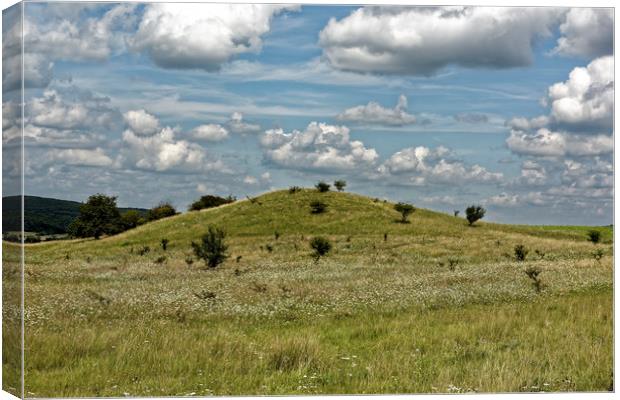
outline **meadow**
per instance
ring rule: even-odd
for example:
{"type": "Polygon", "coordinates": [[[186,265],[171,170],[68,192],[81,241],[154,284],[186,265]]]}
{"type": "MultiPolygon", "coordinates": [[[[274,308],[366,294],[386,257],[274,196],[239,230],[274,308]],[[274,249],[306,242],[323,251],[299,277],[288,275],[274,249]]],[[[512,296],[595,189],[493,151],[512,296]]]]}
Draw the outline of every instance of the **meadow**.
{"type": "MultiPolygon", "coordinates": [[[[480,221],[470,227],[465,219],[418,208],[404,225],[391,203],[354,194],[305,190],[295,193],[279,191],[211,209],[187,213],[149,223],[111,237],[60,241],[25,245],[25,396],[33,397],[292,394],[425,393],[568,391],[610,391],[613,363],[613,228],[600,226],[601,242],[595,245],[586,239],[589,228],[502,225],[480,221]],[[230,258],[213,270],[193,256],[191,246],[213,224],[225,230],[230,258]],[[329,238],[334,248],[317,262],[308,243],[317,234],[329,238]],[[312,215],[308,205],[315,199],[328,204],[326,212],[312,215]],[[528,252],[524,261],[515,260],[514,247],[521,244],[528,252]],[[540,270],[540,288],[525,272],[529,267],[540,270]],[[162,239],[169,240],[165,251],[161,245],[162,239]]],[[[17,246],[4,242],[4,292],[16,283],[17,264],[10,262],[17,246]]],[[[4,299],[5,325],[16,319],[15,305],[4,299]]],[[[14,358],[3,358],[5,371],[16,367],[14,358]]],[[[10,346],[10,331],[4,330],[5,346],[10,346]]],[[[10,388],[11,376],[4,376],[10,388]]]]}

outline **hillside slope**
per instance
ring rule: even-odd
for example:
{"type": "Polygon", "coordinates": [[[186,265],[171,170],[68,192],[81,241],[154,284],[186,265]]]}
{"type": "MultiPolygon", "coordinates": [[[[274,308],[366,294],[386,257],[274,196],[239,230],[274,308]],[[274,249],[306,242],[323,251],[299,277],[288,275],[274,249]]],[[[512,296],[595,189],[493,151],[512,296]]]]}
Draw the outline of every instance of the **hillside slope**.
{"type": "MultiPolygon", "coordinates": [[[[410,223],[404,224],[399,222],[400,214],[395,211],[392,203],[382,201],[355,194],[334,192],[321,193],[310,189],[292,194],[285,190],[267,193],[250,200],[243,200],[215,208],[186,213],[147,224],[114,236],[95,241],[90,239],[68,242],[68,246],[85,251],[117,253],[125,247],[142,246],[158,247],[160,240],[166,237],[171,243],[172,248],[189,248],[190,242],[196,240],[207,231],[209,225],[215,225],[225,230],[229,239],[248,247],[253,242],[264,242],[275,238],[276,232],[283,238],[303,240],[315,235],[324,235],[342,243],[357,237],[371,242],[360,242],[359,251],[367,252],[363,245],[384,241],[384,235],[402,241],[403,251],[417,251],[430,256],[454,254],[468,254],[477,259],[512,254],[514,245],[518,243],[552,249],[566,246],[565,241],[575,242],[575,246],[591,246],[587,241],[587,231],[582,229],[517,226],[479,222],[470,227],[465,219],[424,209],[418,209],[409,217],[410,223]],[[311,214],[309,204],[316,199],[327,204],[327,211],[321,214],[311,214]]],[[[611,240],[613,230],[609,227],[601,227],[602,240],[608,244],[611,240]]],[[[60,244],[42,244],[38,246],[64,246],[60,244]]]]}

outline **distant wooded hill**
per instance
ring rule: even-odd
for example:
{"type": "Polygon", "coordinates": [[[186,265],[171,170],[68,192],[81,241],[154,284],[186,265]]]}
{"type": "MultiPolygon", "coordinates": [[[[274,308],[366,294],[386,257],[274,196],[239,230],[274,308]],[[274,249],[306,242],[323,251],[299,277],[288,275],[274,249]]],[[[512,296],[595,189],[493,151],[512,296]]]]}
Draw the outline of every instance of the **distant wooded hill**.
{"type": "MultiPolygon", "coordinates": [[[[79,214],[79,208],[82,203],[71,201],[33,196],[24,196],[24,207],[25,215],[24,230],[27,232],[35,232],[43,235],[60,234],[66,233],[69,225],[79,214]]],[[[20,212],[20,196],[8,196],[2,198],[2,226],[3,232],[17,231],[21,231],[20,212]]],[[[129,210],[136,210],[142,214],[146,214],[147,210],[138,208],[119,208],[121,214],[129,210]]]]}

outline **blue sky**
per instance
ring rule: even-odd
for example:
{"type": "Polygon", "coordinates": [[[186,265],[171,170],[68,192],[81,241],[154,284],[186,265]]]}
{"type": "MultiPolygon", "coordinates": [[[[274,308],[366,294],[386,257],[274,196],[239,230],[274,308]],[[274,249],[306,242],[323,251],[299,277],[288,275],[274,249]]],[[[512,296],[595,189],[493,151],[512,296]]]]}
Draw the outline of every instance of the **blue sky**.
{"type": "MultiPolygon", "coordinates": [[[[235,195],[240,198],[291,185],[310,186],[320,180],[346,179],[350,191],[448,212],[476,203],[486,205],[489,220],[511,223],[578,224],[612,224],[613,164],[613,11],[606,9],[454,7],[450,8],[175,4],[62,4],[26,3],[24,48],[26,83],[25,99],[26,194],[82,201],[97,191],[118,196],[119,206],[150,207],[166,199],[182,209],[203,194],[235,195]]],[[[18,142],[17,83],[8,66],[3,71],[3,103],[4,193],[9,194],[17,170],[10,152],[18,142]]],[[[11,9],[3,13],[3,65],[11,66],[19,39],[11,9]]]]}

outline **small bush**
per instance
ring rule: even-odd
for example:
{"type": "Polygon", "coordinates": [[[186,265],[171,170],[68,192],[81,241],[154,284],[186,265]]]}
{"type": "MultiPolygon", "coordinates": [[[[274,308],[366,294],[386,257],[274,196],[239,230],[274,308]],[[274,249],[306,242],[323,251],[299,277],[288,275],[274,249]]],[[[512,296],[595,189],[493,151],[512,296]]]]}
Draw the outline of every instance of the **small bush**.
{"type": "Polygon", "coordinates": [[[454,210],[454,217],[458,217],[458,216],[460,212],[459,210],[454,210]]]}
{"type": "Polygon", "coordinates": [[[274,239],[277,241],[278,240],[280,236],[280,232],[276,230],[274,233],[274,239]]]}
{"type": "Polygon", "coordinates": [[[529,266],[525,271],[526,275],[532,280],[532,283],[535,288],[537,292],[541,292],[544,288],[544,285],[539,275],[540,275],[541,271],[538,267],[533,266],[529,266]]]}
{"type": "Polygon", "coordinates": [[[388,232],[384,233],[384,242],[387,242],[388,238],[388,233],[386,233],[388,232]]]}
{"type": "Polygon", "coordinates": [[[191,255],[187,255],[185,258],[185,261],[188,266],[192,266],[194,262],[194,261],[191,255]]]}
{"type": "Polygon", "coordinates": [[[301,191],[302,190],[301,187],[295,186],[290,186],[288,190],[289,194],[294,194],[301,191]]]}
{"type": "Polygon", "coordinates": [[[150,247],[148,246],[143,246],[142,248],[138,250],[138,255],[143,256],[146,254],[148,254],[150,251],[150,247]]]}
{"type": "Polygon", "coordinates": [[[478,205],[470,205],[466,210],[466,217],[469,223],[469,225],[472,225],[477,221],[483,218],[486,212],[486,211],[482,206],[478,205]]]}
{"type": "Polygon", "coordinates": [[[410,204],[400,202],[394,205],[394,209],[401,214],[401,218],[400,222],[403,223],[408,223],[408,216],[415,211],[415,208],[410,204]]]}
{"type": "Polygon", "coordinates": [[[328,192],[330,189],[330,185],[322,181],[319,181],[315,186],[318,191],[322,193],[324,192],[328,192]]]}
{"type": "Polygon", "coordinates": [[[520,262],[526,261],[525,260],[525,259],[528,253],[528,251],[524,246],[520,244],[521,245],[516,245],[514,249],[515,259],[520,262]]]}
{"type": "Polygon", "coordinates": [[[588,240],[594,244],[596,244],[600,242],[601,236],[601,232],[597,230],[590,230],[587,235],[588,235],[588,240]]]}
{"type": "Polygon", "coordinates": [[[342,180],[336,180],[334,183],[334,187],[336,187],[336,188],[339,192],[343,191],[346,186],[346,181],[342,180]]]}
{"type": "Polygon", "coordinates": [[[328,207],[326,203],[319,201],[314,201],[310,203],[311,214],[319,214],[325,212],[327,208],[328,207]]]}
{"type": "Polygon", "coordinates": [[[165,250],[166,252],[169,241],[167,238],[163,238],[160,243],[161,246],[164,252],[165,250]]]}
{"type": "Polygon", "coordinates": [[[256,198],[252,198],[248,196],[245,197],[250,201],[251,204],[255,204],[262,205],[262,203],[256,198]]]}
{"type": "Polygon", "coordinates": [[[274,249],[272,245],[271,244],[267,244],[265,247],[266,249],[269,253],[273,252],[274,249]]]}
{"type": "Polygon", "coordinates": [[[203,290],[199,292],[194,292],[194,294],[198,299],[203,300],[215,299],[216,297],[216,293],[208,290],[203,290]]]}
{"type": "Polygon", "coordinates": [[[226,251],[228,248],[224,241],[225,237],[225,232],[222,230],[214,226],[209,226],[207,233],[202,236],[200,243],[191,242],[191,246],[197,258],[204,260],[207,267],[212,269],[215,268],[222,263],[228,258],[226,251]]]}
{"type": "Polygon", "coordinates": [[[593,258],[598,262],[600,263],[601,260],[604,255],[604,251],[601,249],[599,248],[592,252],[592,254],[593,258]]]}
{"type": "Polygon", "coordinates": [[[212,195],[205,195],[198,200],[191,204],[189,211],[197,211],[203,209],[211,208],[216,207],[236,201],[236,198],[232,196],[229,196],[225,198],[223,197],[212,195]]]}
{"type": "Polygon", "coordinates": [[[162,256],[158,257],[155,261],[156,264],[163,264],[166,260],[167,258],[165,256],[162,256]]]}
{"type": "Polygon", "coordinates": [[[329,240],[323,237],[314,237],[310,242],[310,246],[314,251],[314,257],[317,262],[320,258],[320,257],[324,256],[331,250],[332,246],[329,240]]]}
{"type": "Polygon", "coordinates": [[[449,257],[447,261],[448,261],[448,266],[450,270],[450,271],[454,271],[456,267],[460,262],[460,259],[456,257],[449,257]]]}
{"type": "Polygon", "coordinates": [[[176,215],[177,213],[176,209],[168,202],[163,202],[149,210],[146,215],[146,221],[153,221],[172,216],[176,215]]]}

